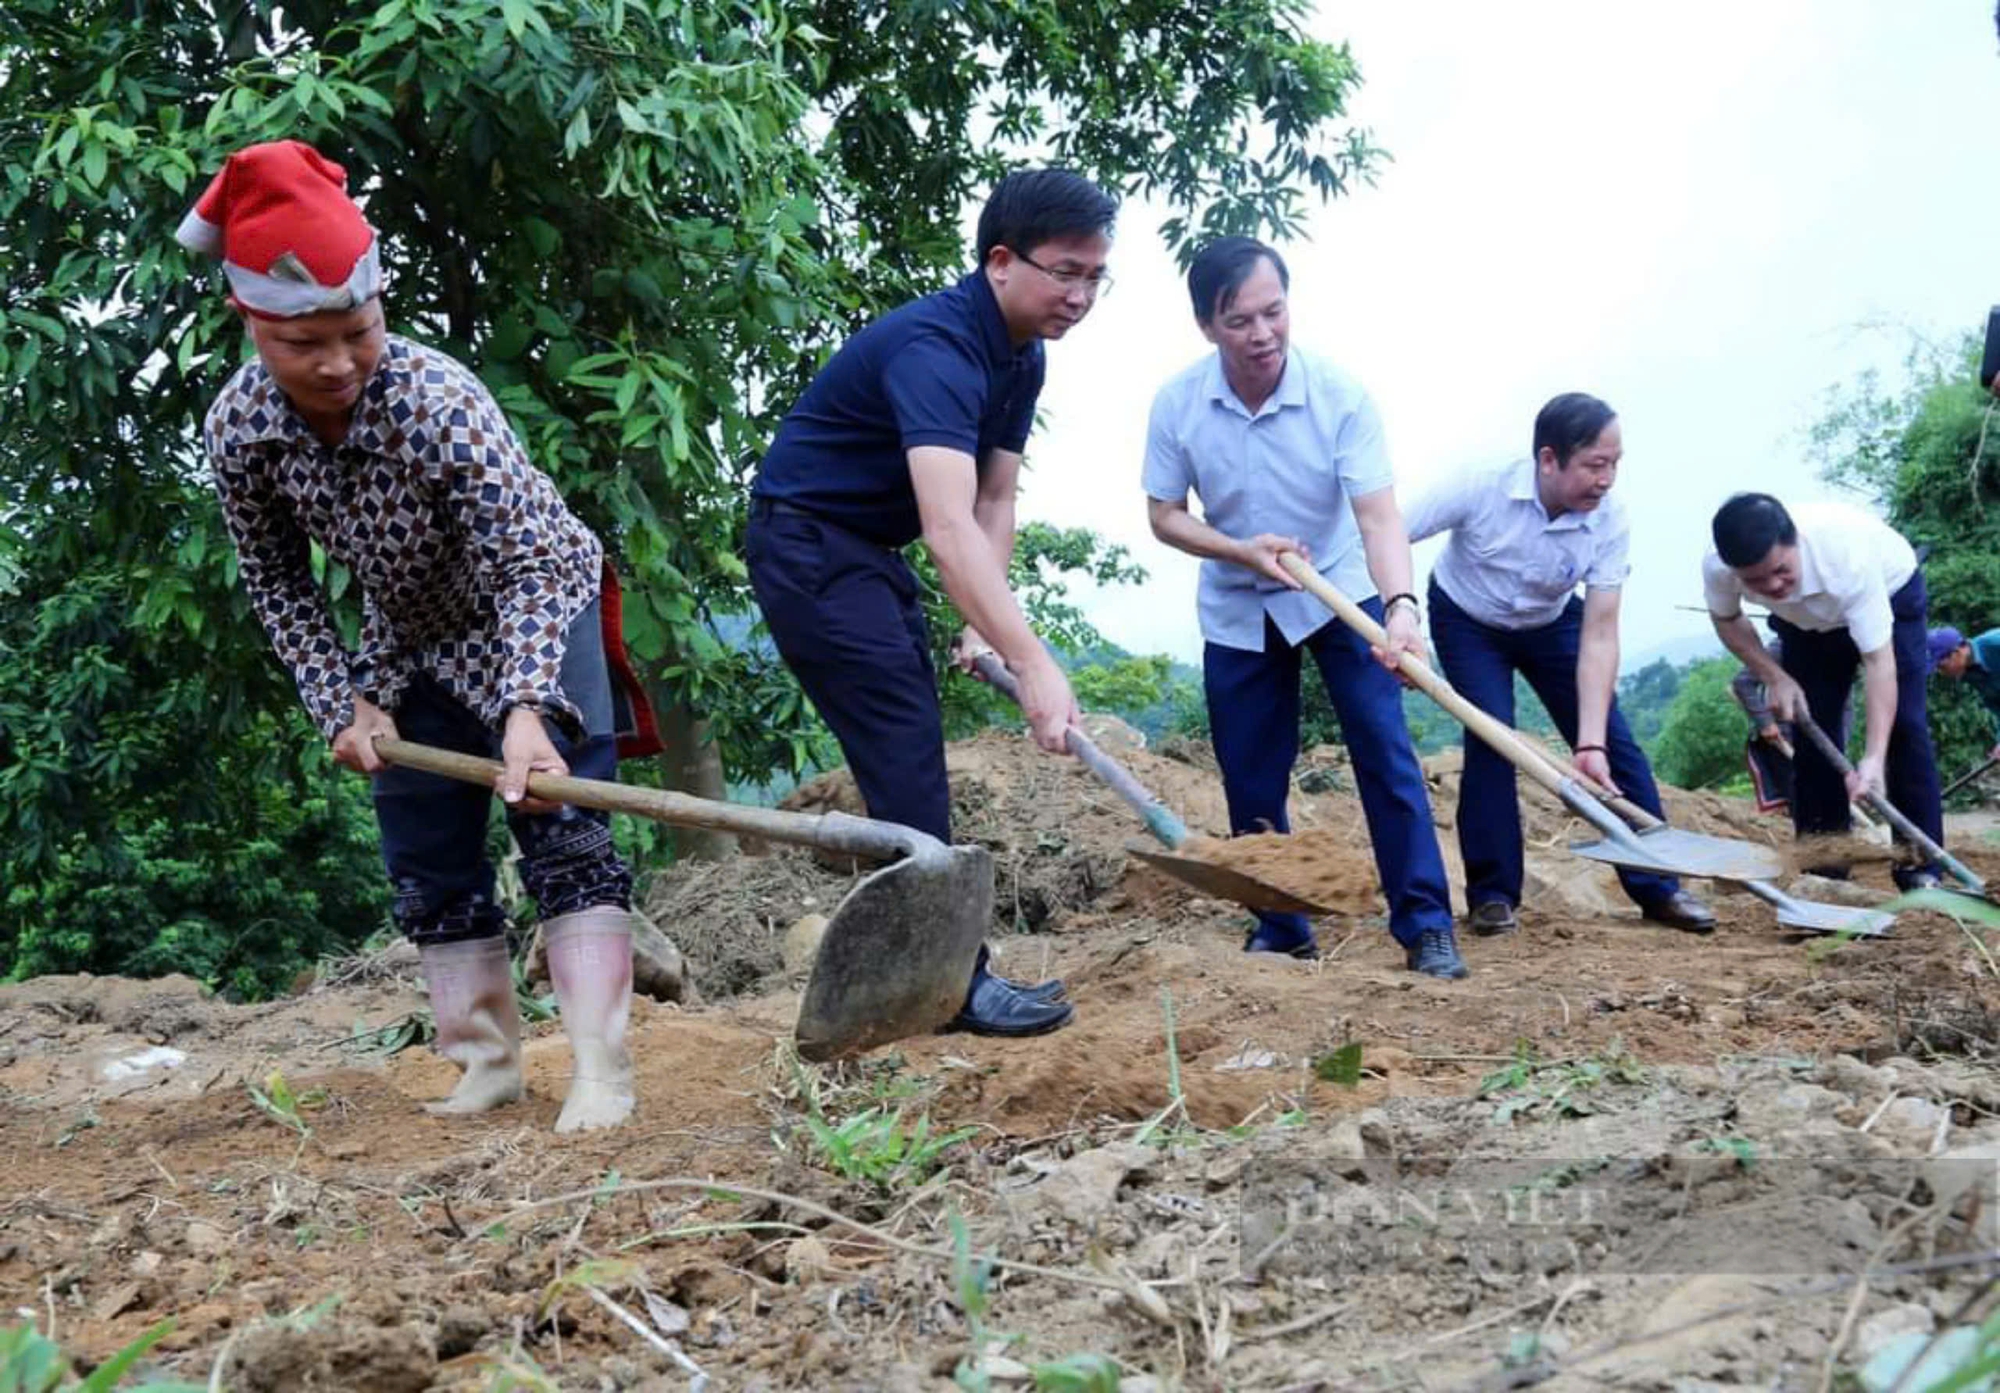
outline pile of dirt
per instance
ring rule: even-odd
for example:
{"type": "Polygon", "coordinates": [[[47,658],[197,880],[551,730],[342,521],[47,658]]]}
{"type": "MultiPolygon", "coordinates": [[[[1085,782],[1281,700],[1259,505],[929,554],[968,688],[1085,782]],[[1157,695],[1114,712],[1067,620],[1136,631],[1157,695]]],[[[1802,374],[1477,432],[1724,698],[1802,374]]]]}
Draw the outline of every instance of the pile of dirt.
{"type": "Polygon", "coordinates": [[[857,867],[835,868],[797,851],[780,851],[762,855],[743,855],[720,861],[687,861],[674,864],[652,882],[642,909],[681,951],[689,974],[703,999],[717,1000],[752,992],[783,975],[782,944],[786,929],[805,914],[830,914],[858,877],[857,867]]]}
{"type": "MultiPolygon", "coordinates": [[[[989,731],[947,749],[956,839],[985,846],[995,859],[996,888],[992,938],[1068,932],[1079,916],[1138,914],[1159,918],[1206,911],[1200,896],[1126,854],[1127,844],[1145,839],[1137,815],[1076,761],[1047,756],[1020,733],[989,731]]],[[[1378,922],[1383,909],[1366,826],[1344,748],[1323,745],[1300,755],[1290,800],[1293,838],[1253,837],[1227,842],[1227,811],[1213,757],[1205,743],[1178,740],[1151,751],[1127,740],[1120,756],[1141,783],[1184,819],[1208,859],[1258,875],[1344,917],[1378,922]]],[[[787,928],[805,915],[830,913],[866,867],[772,847],[764,854],[727,862],[678,864],[656,879],[645,909],[686,954],[699,991],[713,1000],[744,995],[785,981],[780,944],[787,928]]],[[[1629,907],[1612,867],[1569,854],[1569,842],[1596,839],[1594,831],[1531,781],[1521,779],[1526,904],[1552,912],[1593,917],[1626,913],[1629,907]]],[[[1744,801],[1668,787],[1662,790],[1669,821],[1682,828],[1790,849],[1789,825],[1744,801]]],[[[1455,835],[1462,757],[1454,748],[1423,761],[1433,813],[1456,904],[1463,910],[1463,870],[1455,835]]],[[[801,785],[784,803],[793,811],[865,813],[854,781],[843,768],[801,785]]],[[[1834,848],[1849,865],[1880,868],[1880,850],[1858,843],[1834,848]]]]}
{"type": "MultiPolygon", "coordinates": [[[[1983,942],[1940,915],[1906,912],[1889,940],[1801,944],[1747,893],[1717,891],[1718,931],[1700,939],[1641,922],[1605,869],[1562,852],[1572,821],[1528,793],[1530,892],[1516,935],[1464,942],[1471,980],[1447,983],[1409,973],[1376,913],[1364,825],[1337,755],[1306,757],[1290,843],[1268,854],[1353,890],[1354,911],[1317,921],[1326,955],[1313,964],[1241,952],[1244,913],[1140,868],[1122,853],[1138,821],[1087,773],[1016,736],[990,735],[950,751],[960,835],[992,848],[1001,877],[995,942],[1011,976],[1064,978],[1078,1014],[1061,1033],[1032,1040],[926,1035],[839,1068],[800,1066],[786,1050],[798,999],[777,974],[786,926],[837,902],[854,874],[791,852],[674,869],[648,907],[687,953],[709,1004],[632,1001],[637,1113],[621,1131],[558,1137],[551,1131],[573,1062],[558,1023],[526,1027],[526,1100],[481,1117],[426,1117],[456,1071],[429,1049],[383,1047],[422,999],[390,954],[284,1002],[231,1005],[184,979],[54,978],[0,987],[0,1172],[18,1179],[0,1203],[0,1284],[96,1362],[171,1316],[151,1367],[202,1384],[219,1365],[228,1387],[686,1387],[691,1362],[727,1389],[948,1390],[958,1360],[986,1356],[997,1386],[1030,1386],[1007,1367],[1089,1350],[1116,1357],[1134,1389],[1435,1386],[1787,1386],[1822,1363],[1853,1299],[1849,1370],[1879,1338],[1948,1321],[1976,1280],[1945,1266],[1885,1272],[1884,1264],[2000,1247],[1993,1203],[1975,1212],[1929,1166],[2000,1158],[2000,983],[1983,942]],[[1572,1216],[1569,1196],[1602,1196],[1581,1230],[1526,1264],[1435,1217],[1438,1188],[1572,1216]],[[951,1260],[954,1217],[992,1268],[985,1329],[1019,1341],[980,1349],[951,1260]],[[857,1170],[853,1153],[907,1155],[917,1126],[962,1139],[930,1182],[857,1170]],[[1256,1228],[1294,1202],[1328,1207],[1347,1229],[1256,1228]],[[1647,1253],[1668,1240],[1692,1270],[1662,1274],[1647,1253]],[[293,1107],[271,1103],[270,1071],[282,1071],[293,1107]],[[1398,1249],[1411,1235],[1456,1249],[1398,1249]],[[1855,1296],[1864,1261],[1883,1275],[1855,1296]]],[[[1134,771],[1204,834],[1224,830],[1213,767],[1132,749],[1134,771]]],[[[1738,807],[1669,795],[1676,820],[1704,831],[1785,830],[1738,807]]],[[[800,792],[802,808],[855,807],[838,775],[800,792]]],[[[1457,791],[1435,766],[1434,807],[1448,823],[1457,791]]],[[[2000,852],[1965,847],[1974,868],[2000,876],[2000,852]]],[[[1886,892],[1890,868],[1871,862],[1856,883],[1886,892]]],[[[1216,849],[1255,859],[1271,838],[1216,849]]]]}
{"type": "Polygon", "coordinates": [[[1179,849],[1182,855],[1231,869],[1336,913],[1352,915],[1378,915],[1387,913],[1373,857],[1353,846],[1347,834],[1318,828],[1292,834],[1255,834],[1234,838],[1194,837],[1179,849]]]}

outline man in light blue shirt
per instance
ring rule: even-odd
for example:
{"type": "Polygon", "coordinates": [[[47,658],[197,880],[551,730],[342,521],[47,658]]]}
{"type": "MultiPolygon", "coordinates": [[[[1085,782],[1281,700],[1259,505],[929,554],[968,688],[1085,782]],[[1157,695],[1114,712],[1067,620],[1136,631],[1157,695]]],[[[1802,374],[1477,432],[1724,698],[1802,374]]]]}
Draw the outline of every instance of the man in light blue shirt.
{"type": "MultiPolygon", "coordinates": [[[[1445,676],[1464,697],[1506,724],[1514,724],[1514,674],[1524,676],[1573,750],[1573,766],[1584,781],[1620,791],[1657,816],[1663,811],[1650,767],[1615,705],[1620,589],[1629,572],[1629,524],[1622,503],[1609,497],[1623,449],[1617,416],[1602,400],[1571,392],[1548,402],[1536,418],[1532,457],[1505,465],[1469,470],[1422,493],[1408,511],[1409,534],[1414,541],[1449,531],[1448,545],[1433,569],[1430,586],[1433,634],[1445,676]]],[[[1472,929],[1485,936],[1513,932],[1523,884],[1523,848],[1514,767],[1468,733],[1457,818],[1472,929]]],[[[1692,932],[1711,932],[1715,916],[1671,877],[1620,868],[1621,883],[1647,919],[1692,932]]]]}
{"type": "MultiPolygon", "coordinates": [[[[1153,401],[1143,478],[1153,533],[1166,544],[1204,558],[1197,609],[1205,642],[1204,679],[1213,743],[1224,781],[1232,833],[1290,830],[1285,806],[1298,739],[1302,653],[1309,648],[1327,685],[1349,752],[1390,910],[1390,928],[1412,970],[1444,979],[1467,975],[1454,938],[1448,886],[1421,771],[1404,720],[1393,654],[1423,651],[1408,540],[1397,508],[1379,417],[1362,387],[1328,362],[1288,346],[1287,268],[1273,248],[1233,236],[1205,245],[1189,267],[1188,282],[1197,324],[1218,350],[1167,382],[1153,401]],[[1301,554],[1387,627],[1390,653],[1376,655],[1299,586],[1278,561],[1285,552],[1301,554]],[[1189,491],[1200,495],[1204,519],[1188,512],[1189,491]]],[[[1245,949],[1315,957],[1316,941],[1304,916],[1265,913],[1245,949]]]]}

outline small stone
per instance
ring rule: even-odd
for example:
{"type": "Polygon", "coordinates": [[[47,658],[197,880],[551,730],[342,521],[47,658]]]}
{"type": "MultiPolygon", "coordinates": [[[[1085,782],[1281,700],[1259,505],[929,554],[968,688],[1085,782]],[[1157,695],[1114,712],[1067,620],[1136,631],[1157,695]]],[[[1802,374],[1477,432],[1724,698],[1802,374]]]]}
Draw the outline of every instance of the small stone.
{"type": "Polygon", "coordinates": [[[1786,1132],[1816,1122],[1832,1127],[1836,1112],[1848,1102],[1843,1095],[1813,1084],[1761,1081],[1745,1087],[1739,1094],[1736,1103],[1737,1121],[1741,1130],[1756,1135],[1786,1132]]]}
{"type": "Polygon", "coordinates": [[[1121,1377],[1118,1384],[1118,1393],[1164,1393],[1164,1385],[1154,1376],[1143,1374],[1121,1377]]]}
{"type": "Polygon", "coordinates": [[[1903,1149],[1925,1154],[1945,1114],[1944,1109],[1925,1099],[1913,1097],[1899,1097],[1889,1104],[1873,1130],[1880,1136],[1903,1149]]]}
{"type": "Polygon", "coordinates": [[[1369,1155],[1382,1156],[1392,1155],[1395,1150],[1394,1130],[1385,1112],[1379,1108],[1369,1108],[1362,1111],[1356,1120],[1360,1135],[1369,1155]]]}
{"type": "Polygon", "coordinates": [[[811,1236],[803,1236],[786,1245],[784,1253],[784,1270],[787,1280],[798,1285],[807,1285],[824,1279],[833,1274],[835,1270],[830,1251],[821,1239],[811,1236]]]}
{"type": "Polygon", "coordinates": [[[1130,1142],[1085,1151],[1066,1161],[1030,1192],[1036,1202],[1071,1222],[1089,1228],[1108,1216],[1115,1205],[1118,1192],[1129,1176],[1151,1170],[1158,1157],[1150,1149],[1130,1142]]]}
{"type": "Polygon", "coordinates": [[[491,1324],[478,1309],[468,1305],[455,1305],[445,1309],[440,1319],[435,1341],[437,1357],[441,1360],[452,1359],[471,1352],[487,1334],[491,1324]]]}
{"type": "Polygon", "coordinates": [[[1905,1303],[1890,1307],[1867,1318],[1858,1327],[1852,1347],[1855,1358],[1865,1364],[1895,1341],[1908,1334],[1929,1334],[1935,1329],[1935,1317],[1929,1309],[1920,1305],[1905,1303]]]}
{"type": "Polygon", "coordinates": [[[1360,1164],[1367,1159],[1368,1152],[1358,1120],[1350,1117],[1335,1119],[1323,1135],[1319,1148],[1324,1156],[1333,1163],[1335,1172],[1347,1178],[1366,1178],[1365,1168],[1360,1164]]]}
{"type": "Polygon", "coordinates": [[[92,1304],[91,1311],[93,1318],[99,1321],[108,1321],[139,1304],[142,1289],[138,1283],[132,1282],[114,1287],[92,1304]]]}
{"type": "Polygon", "coordinates": [[[813,970],[820,945],[829,923],[827,916],[815,912],[801,916],[788,927],[781,940],[781,958],[788,978],[802,983],[813,970]]]}
{"type": "Polygon", "coordinates": [[[1819,1082],[1848,1094],[1858,1100],[1880,1100],[1895,1084],[1894,1074],[1871,1066],[1851,1055],[1840,1055],[1823,1065],[1818,1072],[1819,1082]]]}
{"type": "Polygon", "coordinates": [[[231,1246],[229,1235],[216,1225],[200,1220],[193,1220],[188,1223],[184,1235],[185,1241],[189,1249],[202,1256],[214,1256],[228,1250],[231,1246]]]}
{"type": "Polygon", "coordinates": [[[634,991],[662,1002],[687,1002],[690,994],[683,956],[675,944],[659,929],[642,916],[636,915],[632,942],[634,991]]]}
{"type": "Polygon", "coordinates": [[[1948,1213],[1957,1205],[1966,1204],[1972,1207],[1971,1219],[1975,1241],[1983,1248],[2000,1247],[2000,1204],[1988,1203],[1994,1193],[1996,1168],[2000,1166],[2000,1142],[1982,1142],[1951,1148],[1935,1159],[1937,1163],[1926,1167],[1935,1208],[1941,1213],[1948,1213]]]}

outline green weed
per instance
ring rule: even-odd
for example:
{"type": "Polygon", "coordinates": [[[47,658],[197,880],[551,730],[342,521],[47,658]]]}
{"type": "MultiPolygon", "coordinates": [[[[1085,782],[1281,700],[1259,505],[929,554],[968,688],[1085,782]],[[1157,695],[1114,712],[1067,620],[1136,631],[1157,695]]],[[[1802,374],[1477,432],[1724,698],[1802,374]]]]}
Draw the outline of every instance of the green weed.
{"type": "Polygon", "coordinates": [[[324,1107],[329,1096],[324,1088],[314,1088],[302,1094],[295,1093],[279,1070],[274,1070],[267,1076],[263,1090],[245,1081],[245,1087],[256,1106],[268,1116],[297,1132],[302,1139],[311,1136],[312,1130],[303,1117],[303,1112],[324,1107]]]}
{"type": "MultiPolygon", "coordinates": [[[[111,1393],[140,1358],[174,1328],[172,1320],[161,1320],[79,1381],[70,1378],[70,1362],[58,1345],[28,1324],[0,1328],[0,1393],[111,1393]]],[[[204,1386],[182,1382],[155,1380],[132,1386],[126,1393],[202,1393],[204,1386]]]]}
{"type": "Polygon", "coordinates": [[[1362,1044],[1358,1041],[1351,1041],[1313,1061],[1313,1072],[1319,1080],[1350,1088],[1358,1086],[1362,1073],[1362,1044]]]}
{"type": "Polygon", "coordinates": [[[1497,1124],[1511,1123],[1518,1116],[1562,1117],[1590,1115],[1597,1109],[1586,1094],[1606,1083],[1640,1084],[1648,1078],[1644,1066],[1615,1040],[1600,1054],[1578,1059],[1545,1061],[1525,1044],[1518,1047],[1510,1064],[1485,1076],[1479,1087],[1478,1097],[1500,1099],[1492,1120],[1497,1124]]]}
{"type": "Polygon", "coordinates": [[[1036,1393],[1117,1393],[1120,1382],[1120,1368],[1116,1361],[1107,1356],[1094,1353],[1077,1353],[1056,1361],[1036,1364],[1030,1369],[1036,1393]]]}
{"type": "Polygon", "coordinates": [[[868,1182],[886,1189],[922,1183],[940,1166],[947,1151],[977,1134],[978,1129],[971,1126],[933,1135],[928,1114],[919,1114],[913,1124],[906,1124],[903,1110],[890,1111],[878,1105],[865,1109],[834,1124],[815,1107],[804,1119],[815,1163],[846,1178],[868,1182]]]}

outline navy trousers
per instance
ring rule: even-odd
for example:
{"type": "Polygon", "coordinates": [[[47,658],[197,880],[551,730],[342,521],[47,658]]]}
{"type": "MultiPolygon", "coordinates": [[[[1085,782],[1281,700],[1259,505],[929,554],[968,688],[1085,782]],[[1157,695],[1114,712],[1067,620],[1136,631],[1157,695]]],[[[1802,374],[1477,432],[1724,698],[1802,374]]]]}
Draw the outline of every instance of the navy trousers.
{"type": "MultiPolygon", "coordinates": [[[[386,868],[395,890],[394,915],[404,934],[421,945],[497,936],[505,930],[505,912],[495,899],[495,871],[485,851],[494,795],[492,789],[395,764],[373,778],[373,796],[386,868]]],[[[521,852],[521,879],[545,918],[599,905],[630,906],[631,874],[613,846],[608,813],[565,806],[550,814],[508,814],[508,825],[521,852]]],[[[599,603],[594,600],[569,628],[560,678],[563,691],[584,716],[584,739],[574,740],[546,721],[551,740],[575,776],[603,780],[615,779],[617,760],[611,679],[603,648],[599,603]]],[[[402,739],[495,759],[500,753],[501,737],[435,679],[421,674],[412,680],[392,712],[402,739]]]]}
{"type": "MultiPolygon", "coordinates": [[[[1897,677],[1897,707],[1886,757],[1885,783],[1888,800],[1934,840],[1942,842],[1941,788],[1927,716],[1927,588],[1921,569],[1891,597],[1892,641],[1897,677]]],[[[1839,742],[1846,728],[1848,700],[1862,658],[1846,628],[1809,632],[1773,615],[1769,626],[1782,640],[1782,666],[1802,687],[1814,722],[1839,742]]],[[[1795,829],[1800,833],[1845,832],[1852,826],[1844,778],[1807,739],[1796,742],[1792,812],[1795,829]]]]}
{"type": "Polygon", "coordinates": [[[761,500],[753,502],[746,549],[752,587],[779,653],[836,737],[871,817],[909,826],[950,843],[950,807],[941,712],[915,575],[900,554],[790,505],[761,500]]]}
{"type": "MultiPolygon", "coordinates": [[[[1514,673],[1522,673],[1566,741],[1577,742],[1579,716],[1576,670],[1582,630],[1583,601],[1573,597],[1557,620],[1535,629],[1509,630],[1487,625],[1464,611],[1433,581],[1429,588],[1433,639],[1445,676],[1462,695],[1485,712],[1511,726],[1515,720],[1514,673]]],[[[1459,840],[1465,866],[1469,907],[1493,900],[1519,906],[1524,878],[1522,831],[1514,765],[1467,732],[1458,813],[1459,840]]],[[[1614,701],[1607,720],[1606,751],[1613,779],[1630,801],[1658,816],[1664,811],[1650,767],[1614,701]]],[[[1617,873],[1627,895],[1643,909],[1678,892],[1678,878],[1622,868],[1617,873]]]]}
{"type": "MultiPolygon", "coordinates": [[[[1294,647],[1267,617],[1262,653],[1207,644],[1204,656],[1204,683],[1214,748],[1223,778],[1232,834],[1290,830],[1286,805],[1292,768],[1297,756],[1303,650],[1310,649],[1338,717],[1352,764],[1390,914],[1390,932],[1407,947],[1425,931],[1452,927],[1449,890],[1423,777],[1403,715],[1400,683],[1373,658],[1366,644],[1343,625],[1331,622],[1294,647]]],[[[1263,913],[1258,918],[1287,936],[1303,936],[1307,921],[1300,915],[1263,913]]],[[[1379,597],[1363,605],[1379,621],[1383,612],[1379,597]]]]}

